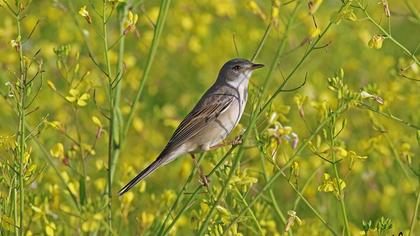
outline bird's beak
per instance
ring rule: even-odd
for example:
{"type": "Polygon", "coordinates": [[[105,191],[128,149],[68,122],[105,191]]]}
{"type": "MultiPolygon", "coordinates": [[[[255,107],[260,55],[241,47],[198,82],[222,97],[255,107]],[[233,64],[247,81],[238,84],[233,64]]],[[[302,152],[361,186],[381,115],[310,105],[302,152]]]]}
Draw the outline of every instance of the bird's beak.
{"type": "Polygon", "coordinates": [[[252,70],[258,69],[264,67],[264,65],[262,64],[252,64],[250,68],[252,70]]]}

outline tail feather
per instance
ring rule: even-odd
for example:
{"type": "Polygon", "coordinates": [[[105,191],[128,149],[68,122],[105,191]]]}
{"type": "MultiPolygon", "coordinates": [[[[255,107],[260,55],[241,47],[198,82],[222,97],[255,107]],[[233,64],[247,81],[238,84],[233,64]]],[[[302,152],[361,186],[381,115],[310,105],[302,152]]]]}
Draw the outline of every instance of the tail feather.
{"type": "Polygon", "coordinates": [[[134,178],[118,192],[119,196],[121,196],[127,192],[139,182],[145,178],[150,174],[153,172],[164,163],[164,158],[159,157],[147,167],[143,170],[134,178]]]}

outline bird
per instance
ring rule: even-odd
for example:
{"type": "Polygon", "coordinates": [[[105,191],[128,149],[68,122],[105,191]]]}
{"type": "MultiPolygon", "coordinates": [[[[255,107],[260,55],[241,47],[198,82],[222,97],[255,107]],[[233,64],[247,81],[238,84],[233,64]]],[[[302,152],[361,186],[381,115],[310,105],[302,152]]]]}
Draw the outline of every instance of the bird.
{"type": "Polygon", "coordinates": [[[118,193],[120,197],[127,192],[139,182],[148,176],[158,168],[171,162],[184,154],[208,151],[219,144],[226,138],[239,122],[244,111],[247,101],[249,80],[254,70],[265,66],[262,64],[257,64],[242,58],[235,58],[226,62],[220,69],[217,79],[213,84],[202,96],[198,102],[191,111],[179,125],[165,147],[153,162],[144,169],[121,189],[118,193]]]}

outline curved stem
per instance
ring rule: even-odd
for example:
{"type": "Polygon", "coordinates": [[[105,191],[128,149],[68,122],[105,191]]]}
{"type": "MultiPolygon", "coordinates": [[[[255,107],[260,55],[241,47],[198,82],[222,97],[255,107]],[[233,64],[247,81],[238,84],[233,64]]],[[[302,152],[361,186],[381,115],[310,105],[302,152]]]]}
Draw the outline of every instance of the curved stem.
{"type": "Polygon", "coordinates": [[[153,38],[147,59],[143,75],[141,81],[130,109],[130,111],[125,123],[123,134],[123,139],[127,135],[129,127],[130,127],[135,114],[138,108],[140,98],[144,89],[144,87],[149,77],[150,72],[154,59],[163,29],[166,19],[171,0],[162,0],[159,15],[156,24],[153,38]]]}
{"type": "Polygon", "coordinates": [[[360,2],[358,2],[359,6],[359,9],[361,9],[369,21],[373,23],[382,33],[396,45],[404,51],[408,56],[412,58],[417,65],[420,65],[420,63],[417,57],[412,53],[404,46],[391,35],[391,32],[386,31],[383,27],[374,20],[367,11],[365,7],[362,6],[360,2]]]}

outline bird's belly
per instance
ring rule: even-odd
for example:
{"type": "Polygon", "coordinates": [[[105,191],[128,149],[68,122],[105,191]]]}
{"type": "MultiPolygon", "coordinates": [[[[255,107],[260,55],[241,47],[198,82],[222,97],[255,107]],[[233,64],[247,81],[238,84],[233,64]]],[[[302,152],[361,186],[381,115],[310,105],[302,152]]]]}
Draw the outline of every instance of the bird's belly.
{"type": "Polygon", "coordinates": [[[233,104],[215,120],[210,123],[200,134],[199,138],[196,140],[200,140],[199,143],[198,148],[202,150],[207,150],[213,146],[219,143],[227,137],[236,126],[239,122],[244,110],[246,104],[246,100],[241,103],[235,101],[235,104],[233,104]]]}

